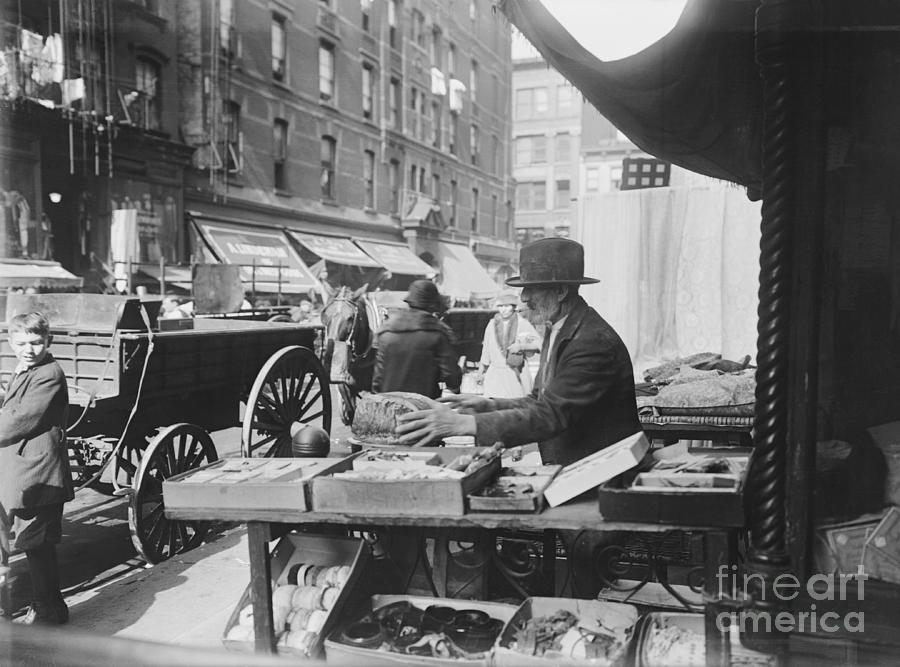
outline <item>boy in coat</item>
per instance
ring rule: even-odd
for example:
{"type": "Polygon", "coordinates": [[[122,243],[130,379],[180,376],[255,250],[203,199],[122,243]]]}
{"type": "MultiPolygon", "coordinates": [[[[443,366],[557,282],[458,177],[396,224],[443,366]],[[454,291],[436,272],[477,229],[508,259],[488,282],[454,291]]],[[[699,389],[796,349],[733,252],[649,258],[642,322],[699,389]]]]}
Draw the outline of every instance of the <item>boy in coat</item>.
{"type": "Polygon", "coordinates": [[[65,375],[48,350],[51,339],[49,322],[40,312],[16,315],[9,322],[9,343],[18,361],[0,405],[0,555],[4,567],[13,548],[26,554],[33,590],[32,603],[26,614],[14,622],[26,624],[62,624],[68,621],[68,609],[61,594],[55,545],[61,540],[63,504],[74,497],[73,486],[66,445],[65,433],[68,405],[68,395],[65,375]]]}

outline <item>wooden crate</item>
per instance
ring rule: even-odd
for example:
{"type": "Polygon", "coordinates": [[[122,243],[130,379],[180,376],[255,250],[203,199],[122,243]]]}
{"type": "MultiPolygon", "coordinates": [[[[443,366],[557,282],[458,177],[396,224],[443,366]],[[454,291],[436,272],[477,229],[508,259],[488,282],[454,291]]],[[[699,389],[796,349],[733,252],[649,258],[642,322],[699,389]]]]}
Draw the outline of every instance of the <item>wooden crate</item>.
{"type": "Polygon", "coordinates": [[[493,497],[481,495],[477,492],[468,496],[469,506],[470,511],[500,512],[539,513],[546,507],[546,501],[543,492],[563,466],[556,465],[547,465],[545,466],[514,466],[502,468],[496,481],[501,482],[505,480],[519,484],[532,484],[533,492],[526,495],[511,497],[493,497]]]}

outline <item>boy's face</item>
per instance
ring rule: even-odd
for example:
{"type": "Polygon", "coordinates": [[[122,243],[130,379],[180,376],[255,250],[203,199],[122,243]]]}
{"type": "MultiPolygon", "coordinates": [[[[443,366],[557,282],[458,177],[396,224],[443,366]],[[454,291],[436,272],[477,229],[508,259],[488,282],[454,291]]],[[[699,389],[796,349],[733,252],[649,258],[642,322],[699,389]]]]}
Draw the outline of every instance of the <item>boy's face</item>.
{"type": "Polygon", "coordinates": [[[26,367],[31,367],[40,363],[46,355],[49,347],[49,341],[47,337],[37,333],[32,333],[24,331],[14,331],[9,334],[10,345],[18,361],[26,367]]]}

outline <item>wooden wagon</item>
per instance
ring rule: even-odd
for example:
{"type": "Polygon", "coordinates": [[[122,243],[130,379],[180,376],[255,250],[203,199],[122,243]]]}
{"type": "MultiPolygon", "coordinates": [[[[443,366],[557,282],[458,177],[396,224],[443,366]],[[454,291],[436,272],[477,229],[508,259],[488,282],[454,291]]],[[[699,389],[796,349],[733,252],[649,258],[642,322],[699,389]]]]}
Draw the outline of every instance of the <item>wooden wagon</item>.
{"type": "MultiPolygon", "coordinates": [[[[63,369],[69,383],[70,409],[67,439],[73,473],[79,486],[97,485],[130,497],[129,524],[135,549],[151,564],[199,544],[206,531],[205,524],[165,519],[161,483],[168,478],[219,458],[209,432],[241,424],[241,452],[243,456],[290,455],[291,428],[296,422],[319,425],[330,432],[331,402],[328,378],[314,350],[321,348],[322,328],[314,325],[212,318],[189,320],[175,330],[160,330],[158,315],[160,302],[129,297],[80,294],[45,294],[7,296],[6,319],[23,312],[40,311],[50,317],[53,339],[50,350],[63,369]]],[[[0,381],[8,382],[16,363],[4,327],[0,337],[0,381]]]]}

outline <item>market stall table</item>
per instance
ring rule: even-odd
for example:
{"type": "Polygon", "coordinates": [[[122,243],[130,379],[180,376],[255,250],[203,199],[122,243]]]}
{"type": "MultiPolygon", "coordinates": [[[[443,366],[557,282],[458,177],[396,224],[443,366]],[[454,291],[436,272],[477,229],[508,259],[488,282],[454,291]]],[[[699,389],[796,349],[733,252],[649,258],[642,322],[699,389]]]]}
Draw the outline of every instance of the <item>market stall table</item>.
{"type": "Polygon", "coordinates": [[[639,415],[641,426],[648,438],[665,439],[709,440],[717,442],[734,441],[745,447],[752,444],[753,417],[745,416],[689,415],[639,415]]]}
{"type": "MultiPolygon", "coordinates": [[[[360,529],[413,527],[426,530],[439,537],[460,530],[522,530],[539,531],[570,530],[654,532],[685,531],[698,532],[704,534],[704,562],[706,594],[716,596],[716,573],[721,565],[730,564],[733,551],[733,531],[699,525],[681,525],[604,521],[600,513],[596,494],[589,493],[569,503],[547,510],[540,514],[474,513],[461,516],[411,516],[400,514],[356,514],[288,511],[276,509],[222,509],[207,507],[167,509],[165,515],[171,519],[198,521],[221,520],[247,523],[251,576],[251,590],[256,650],[262,652],[274,652],[275,638],[273,625],[270,556],[268,543],[297,526],[345,526],[349,529],[360,529]]],[[[720,642],[708,641],[709,664],[721,663],[722,649],[720,642]]],[[[713,614],[707,613],[707,637],[719,637],[713,614]]]]}

